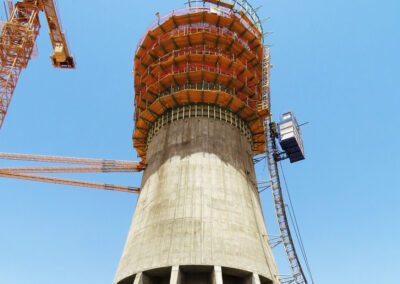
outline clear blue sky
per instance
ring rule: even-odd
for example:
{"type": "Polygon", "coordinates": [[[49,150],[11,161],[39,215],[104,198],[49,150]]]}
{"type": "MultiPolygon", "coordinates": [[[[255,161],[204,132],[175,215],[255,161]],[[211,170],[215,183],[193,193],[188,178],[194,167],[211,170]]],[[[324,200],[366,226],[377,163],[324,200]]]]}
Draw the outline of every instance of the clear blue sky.
{"type": "MultiPolygon", "coordinates": [[[[284,167],[315,281],[320,284],[353,283],[397,283],[399,266],[400,164],[399,130],[400,122],[398,111],[400,104],[399,69],[400,63],[400,2],[396,0],[362,0],[346,1],[254,0],[254,6],[263,5],[260,15],[272,18],[265,23],[265,29],[274,32],[267,40],[271,47],[274,67],[272,71],[272,98],[274,118],[286,110],[293,110],[300,121],[310,121],[303,131],[307,160],[291,165],[285,160],[284,167]]],[[[183,1],[120,1],[90,1],[70,0],[59,2],[61,18],[77,62],[77,69],[72,71],[52,69],[49,57],[51,48],[44,16],[38,43],[39,59],[31,61],[27,69],[23,71],[5,122],[0,133],[0,152],[10,152],[116,159],[138,160],[132,145],[133,89],[132,62],[136,45],[144,30],[155,18],[155,12],[165,13],[175,8],[183,7],[183,1]]],[[[0,284],[111,283],[126,239],[136,201],[136,195],[11,180],[0,179],[0,284]]],[[[140,186],[140,174],[115,174],[111,175],[74,175],[75,178],[136,186],[140,186]]],[[[271,192],[261,193],[269,233],[276,233],[276,223],[272,208],[271,192]]],[[[276,253],[281,273],[288,273],[287,265],[282,256],[282,248],[277,248],[276,253]]],[[[265,179],[264,164],[257,167],[260,179],[265,179]]],[[[0,161],[0,166],[23,165],[18,163],[0,161]]]]}

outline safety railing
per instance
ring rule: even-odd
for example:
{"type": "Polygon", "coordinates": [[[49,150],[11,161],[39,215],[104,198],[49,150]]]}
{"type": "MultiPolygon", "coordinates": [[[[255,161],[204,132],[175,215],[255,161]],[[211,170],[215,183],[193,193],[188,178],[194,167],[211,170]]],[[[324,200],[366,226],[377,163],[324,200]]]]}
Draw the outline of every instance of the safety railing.
{"type": "MultiPolygon", "coordinates": [[[[155,39],[150,47],[146,48],[146,50],[153,50],[158,47],[162,44],[164,40],[177,37],[184,36],[189,36],[192,34],[202,32],[208,32],[213,34],[222,36],[232,38],[238,43],[239,43],[250,52],[252,52],[258,59],[258,56],[254,46],[252,46],[244,39],[240,37],[240,35],[225,28],[221,27],[209,26],[207,23],[206,25],[192,26],[187,26],[175,29],[162,35],[159,38],[155,39]]],[[[140,62],[147,54],[145,51],[138,60],[140,62]]]]}
{"type": "Polygon", "coordinates": [[[192,63],[184,62],[186,63],[175,65],[165,66],[161,68],[157,71],[150,71],[150,68],[147,69],[147,72],[143,72],[138,81],[145,84],[149,86],[161,80],[167,76],[176,73],[183,73],[201,71],[205,71],[217,73],[229,76],[239,80],[243,83],[255,93],[256,91],[256,85],[260,82],[254,81],[256,77],[252,72],[251,77],[247,76],[244,71],[247,69],[238,70],[234,68],[228,68],[221,66],[209,63],[192,63]]]}
{"type": "Polygon", "coordinates": [[[258,97],[258,89],[256,85],[250,86],[246,84],[246,80],[243,76],[239,75],[235,69],[230,69],[212,65],[201,64],[197,64],[191,63],[193,64],[188,64],[175,66],[171,66],[170,68],[164,70],[164,72],[157,78],[149,78],[149,82],[144,82],[146,87],[139,91],[142,96],[147,92],[148,92],[152,85],[160,81],[166,77],[170,75],[176,75],[180,74],[201,71],[206,71],[229,76],[240,81],[243,85],[251,90],[251,93],[246,94],[242,92],[236,92],[243,94],[244,97],[258,97]]]}
{"type": "MultiPolygon", "coordinates": [[[[258,112],[259,110],[258,105],[263,102],[258,100],[247,97],[239,96],[235,89],[232,90],[221,84],[211,82],[203,81],[204,82],[191,83],[187,83],[182,85],[172,86],[166,90],[162,91],[157,94],[157,99],[167,96],[172,95],[178,92],[185,90],[190,90],[213,91],[217,91],[226,93],[230,95],[243,101],[246,106],[258,112]]],[[[135,123],[141,114],[141,110],[137,109],[135,113],[135,123]]],[[[135,101],[135,105],[138,106],[140,102],[140,98],[136,97],[135,101]]]]}
{"type": "MultiPolygon", "coordinates": [[[[145,32],[140,39],[135,51],[135,55],[137,53],[144,40],[148,33],[150,31],[154,29],[158,26],[163,24],[165,22],[170,18],[174,16],[179,16],[181,15],[202,12],[213,12],[211,7],[187,7],[180,9],[172,11],[167,14],[160,17],[156,20],[147,28],[145,32]]],[[[233,17],[248,29],[251,30],[254,28],[242,17],[236,15],[233,10],[228,10],[222,9],[219,14],[226,17],[233,17]]],[[[262,27],[263,26],[259,25],[261,32],[262,36],[262,27]]],[[[256,21],[260,21],[259,19],[256,21]]]]}
{"type": "Polygon", "coordinates": [[[215,13],[219,13],[222,11],[226,13],[235,13],[241,16],[240,12],[246,15],[251,24],[256,28],[262,32],[263,28],[261,23],[263,23],[259,17],[257,12],[258,8],[254,8],[247,0],[230,0],[226,1],[216,0],[188,0],[187,4],[191,7],[210,7],[212,11],[214,6],[219,10],[214,10],[215,13]]]}
{"type": "Polygon", "coordinates": [[[156,64],[161,63],[166,61],[172,57],[176,57],[194,54],[195,55],[213,55],[222,56],[232,61],[236,60],[240,61],[244,65],[245,65],[247,69],[252,72],[256,72],[256,69],[253,64],[249,64],[249,62],[241,57],[235,57],[235,55],[231,53],[223,51],[219,48],[212,48],[205,45],[200,45],[202,46],[197,46],[187,47],[175,50],[172,51],[160,57],[159,58],[156,64]]]}

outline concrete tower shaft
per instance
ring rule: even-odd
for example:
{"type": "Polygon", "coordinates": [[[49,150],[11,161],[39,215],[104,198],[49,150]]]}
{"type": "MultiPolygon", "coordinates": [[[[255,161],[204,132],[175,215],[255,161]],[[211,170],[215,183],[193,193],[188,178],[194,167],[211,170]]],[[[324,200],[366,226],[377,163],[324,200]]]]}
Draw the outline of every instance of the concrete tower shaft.
{"type": "Polygon", "coordinates": [[[211,283],[213,273],[222,272],[217,277],[225,283],[246,283],[253,277],[259,283],[276,283],[277,270],[268,239],[257,190],[252,155],[252,149],[248,126],[238,117],[218,107],[204,105],[188,107],[182,107],[165,114],[164,120],[170,121],[156,132],[149,143],[147,158],[148,166],[144,172],[141,191],[129,234],[114,283],[133,283],[135,277],[147,277],[150,283],[159,283],[163,279],[169,282],[174,268],[183,283],[211,283]]]}

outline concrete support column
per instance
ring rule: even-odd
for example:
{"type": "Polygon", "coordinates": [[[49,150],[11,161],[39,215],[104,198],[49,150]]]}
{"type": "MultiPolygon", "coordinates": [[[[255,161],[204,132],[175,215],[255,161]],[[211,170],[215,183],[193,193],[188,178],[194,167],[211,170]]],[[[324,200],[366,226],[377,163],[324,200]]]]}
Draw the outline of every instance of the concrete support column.
{"type": "Polygon", "coordinates": [[[137,273],[134,281],[133,284],[150,284],[153,282],[149,279],[150,278],[141,272],[140,272],[138,273],[137,273]]]}
{"type": "Polygon", "coordinates": [[[181,282],[181,275],[180,271],[179,266],[173,266],[171,270],[170,284],[180,284],[181,282]]]}
{"type": "Polygon", "coordinates": [[[251,277],[251,284],[261,284],[260,279],[258,274],[254,273],[253,273],[251,277]]]}
{"type": "Polygon", "coordinates": [[[258,274],[254,273],[253,273],[248,277],[247,277],[244,283],[247,284],[261,284],[261,282],[258,274]]]}
{"type": "Polygon", "coordinates": [[[212,284],[223,284],[222,271],[222,270],[221,266],[214,266],[214,268],[212,272],[212,284]]]}

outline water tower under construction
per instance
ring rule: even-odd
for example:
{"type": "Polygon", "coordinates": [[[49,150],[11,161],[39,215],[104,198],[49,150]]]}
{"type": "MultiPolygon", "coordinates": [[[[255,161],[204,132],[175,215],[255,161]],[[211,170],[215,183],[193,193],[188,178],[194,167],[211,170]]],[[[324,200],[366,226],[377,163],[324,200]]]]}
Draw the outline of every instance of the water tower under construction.
{"type": "MultiPolygon", "coordinates": [[[[268,284],[307,284],[289,227],[287,209],[290,214],[296,237],[312,284],[314,284],[290,198],[288,205],[284,203],[277,162],[288,158],[292,163],[305,159],[300,127],[292,111],[284,113],[278,124],[271,120],[270,80],[270,54],[264,43],[264,33],[262,23],[255,9],[245,0],[189,0],[187,7],[162,16],[156,13],[156,20],[143,35],[136,49],[134,61],[135,103],[133,145],[141,162],[8,153],[0,153],[0,159],[32,162],[69,164],[69,166],[25,167],[0,167],[0,177],[136,193],[139,195],[130,230],[113,284],[268,284]],[[31,173],[87,173],[138,172],[144,170],[141,188],[37,175],[31,173]],[[279,229],[279,235],[268,235],[259,195],[266,187],[271,191],[279,229]],[[291,271],[290,275],[280,275],[271,249],[278,244],[283,244],[291,271]],[[262,187],[256,177],[254,164],[262,160],[267,162],[269,176],[262,187]]],[[[26,68],[32,54],[40,27],[39,12],[44,11],[48,24],[54,53],[51,57],[54,67],[74,69],[75,64],[60,24],[53,0],[23,0],[6,2],[6,20],[0,28],[1,67],[0,72],[0,124],[1,128],[22,69],[26,68]]]]}
{"type": "Polygon", "coordinates": [[[134,59],[135,105],[133,144],[146,167],[143,176],[141,189],[131,227],[114,281],[115,284],[141,283],[281,283],[269,241],[258,192],[253,160],[253,156],[266,152],[265,120],[270,114],[268,101],[269,91],[269,54],[263,43],[262,24],[255,11],[247,1],[190,1],[187,8],[176,10],[164,16],[157,15],[157,20],[145,33],[139,43],[134,59]]]}

